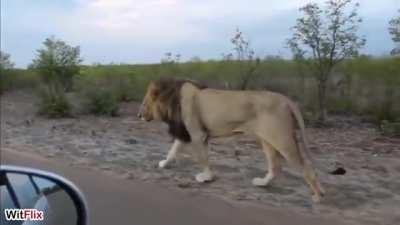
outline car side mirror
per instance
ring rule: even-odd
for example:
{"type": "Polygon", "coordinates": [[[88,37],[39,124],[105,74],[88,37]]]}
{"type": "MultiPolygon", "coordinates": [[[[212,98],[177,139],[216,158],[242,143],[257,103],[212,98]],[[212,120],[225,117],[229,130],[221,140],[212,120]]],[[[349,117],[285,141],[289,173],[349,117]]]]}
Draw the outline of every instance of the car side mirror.
{"type": "Polygon", "coordinates": [[[58,175],[51,173],[39,170],[21,167],[2,165],[0,168],[0,206],[2,215],[0,217],[0,224],[5,225],[17,224],[26,225],[34,224],[37,225],[84,225],[88,224],[88,211],[86,202],[84,196],[72,182],[58,175]]]}

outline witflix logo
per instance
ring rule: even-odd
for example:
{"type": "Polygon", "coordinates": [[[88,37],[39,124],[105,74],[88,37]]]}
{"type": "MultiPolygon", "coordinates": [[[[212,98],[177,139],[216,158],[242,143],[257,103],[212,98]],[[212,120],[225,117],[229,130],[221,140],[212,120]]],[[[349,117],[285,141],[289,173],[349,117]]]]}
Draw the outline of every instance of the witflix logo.
{"type": "Polygon", "coordinates": [[[5,217],[7,221],[25,221],[29,220],[36,221],[40,221],[44,220],[44,212],[36,209],[5,209],[4,211],[5,217]]]}

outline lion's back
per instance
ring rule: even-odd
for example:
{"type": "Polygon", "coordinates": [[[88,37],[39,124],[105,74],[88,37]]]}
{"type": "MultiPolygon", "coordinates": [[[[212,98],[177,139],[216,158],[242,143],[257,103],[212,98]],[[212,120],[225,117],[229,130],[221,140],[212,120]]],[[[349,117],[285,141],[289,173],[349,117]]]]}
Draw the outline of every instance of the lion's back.
{"type": "Polygon", "coordinates": [[[281,95],[267,91],[237,91],[210,89],[196,90],[191,88],[187,88],[186,95],[192,95],[189,101],[183,101],[182,107],[191,107],[191,114],[185,116],[198,116],[202,123],[208,130],[212,130],[219,134],[225,133],[229,130],[234,130],[240,127],[255,126],[259,117],[267,115],[279,114],[279,111],[285,110],[284,105],[285,100],[281,95]]]}

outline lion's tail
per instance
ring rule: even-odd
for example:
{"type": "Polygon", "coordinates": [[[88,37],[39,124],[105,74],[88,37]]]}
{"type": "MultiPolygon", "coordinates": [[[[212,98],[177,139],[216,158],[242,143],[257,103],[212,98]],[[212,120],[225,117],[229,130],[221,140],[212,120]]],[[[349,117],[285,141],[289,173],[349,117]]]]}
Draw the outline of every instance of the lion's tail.
{"type": "MultiPolygon", "coordinates": [[[[305,130],[305,127],[304,120],[298,107],[295,103],[289,100],[288,104],[292,113],[296,120],[300,129],[302,142],[303,142],[304,147],[302,149],[298,144],[298,148],[301,155],[304,161],[304,163],[307,163],[311,167],[313,163],[311,155],[309,151],[307,138],[305,130]]],[[[336,175],[342,175],[346,173],[345,169],[341,167],[329,172],[329,174],[336,175]]]]}
{"type": "Polygon", "coordinates": [[[301,138],[301,139],[303,143],[303,147],[302,149],[298,143],[298,148],[301,155],[305,163],[308,163],[310,166],[312,163],[311,159],[312,160],[309,150],[308,146],[308,142],[305,130],[305,125],[304,120],[298,107],[295,103],[289,100],[288,104],[292,113],[296,120],[300,130],[301,138]]]}

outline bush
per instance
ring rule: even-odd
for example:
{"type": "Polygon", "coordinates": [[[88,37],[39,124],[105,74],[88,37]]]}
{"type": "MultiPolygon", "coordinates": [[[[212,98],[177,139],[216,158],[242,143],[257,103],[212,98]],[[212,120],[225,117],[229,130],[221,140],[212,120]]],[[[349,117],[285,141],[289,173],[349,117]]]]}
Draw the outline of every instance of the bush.
{"type": "Polygon", "coordinates": [[[69,45],[63,41],[59,40],[54,37],[50,37],[52,38],[48,38],[43,42],[44,48],[37,50],[37,56],[29,67],[33,69],[37,70],[44,83],[52,85],[56,83],[60,84],[65,91],[71,91],[73,83],[72,82],[74,76],[79,74],[80,70],[80,63],[83,61],[80,57],[80,50],[79,46],[74,47],[69,45]]]}
{"type": "Polygon", "coordinates": [[[67,117],[71,116],[71,105],[68,100],[67,97],[64,92],[59,88],[49,87],[45,87],[47,88],[41,88],[39,91],[39,107],[38,114],[46,116],[50,118],[56,118],[67,117]]]}
{"type": "Polygon", "coordinates": [[[121,101],[128,102],[134,100],[138,100],[138,94],[139,94],[137,89],[135,86],[134,77],[129,75],[130,74],[121,74],[119,75],[114,75],[113,77],[109,76],[109,84],[112,91],[115,95],[117,101],[121,101]]]}
{"type": "Polygon", "coordinates": [[[389,122],[385,120],[383,120],[381,126],[381,130],[383,135],[391,136],[395,136],[400,137],[400,122],[389,122]]]}
{"type": "Polygon", "coordinates": [[[119,101],[125,101],[140,100],[144,92],[146,87],[145,83],[149,78],[143,79],[144,77],[137,76],[135,71],[130,66],[120,65],[110,65],[106,66],[100,65],[89,67],[83,68],[81,74],[74,82],[78,91],[85,92],[84,89],[90,86],[103,87],[108,89],[113,92],[118,102],[119,101]]]}
{"type": "Polygon", "coordinates": [[[10,59],[10,55],[1,51],[0,52],[0,94],[1,94],[6,90],[9,88],[10,84],[10,75],[14,66],[14,64],[10,59]]]}
{"type": "Polygon", "coordinates": [[[9,77],[10,77],[8,73],[9,72],[0,68],[0,94],[1,94],[7,90],[9,89],[10,84],[9,77]]]}
{"type": "MultiPolygon", "coordinates": [[[[366,118],[378,124],[383,120],[392,121],[400,116],[400,104],[396,104],[400,96],[400,58],[371,58],[365,57],[345,60],[334,72],[336,75],[329,82],[328,109],[333,113],[356,114],[366,118]]],[[[87,89],[93,87],[104,88],[111,92],[117,102],[120,101],[141,100],[150,81],[166,75],[181,78],[189,78],[199,80],[207,84],[211,87],[224,88],[237,87],[239,83],[238,63],[233,60],[227,61],[209,61],[177,63],[173,66],[179,67],[179,71],[172,71],[163,64],[132,65],[122,64],[83,66],[79,76],[75,76],[73,89],[87,99],[86,95],[87,89]]],[[[249,87],[256,90],[265,89],[276,91],[289,96],[300,103],[303,109],[311,113],[309,120],[313,121],[318,108],[317,85],[312,75],[312,71],[307,67],[301,67],[291,60],[275,58],[261,60],[254,82],[250,83],[249,87]]]]}
{"type": "Polygon", "coordinates": [[[85,111],[96,115],[100,115],[117,116],[117,113],[119,108],[118,103],[116,97],[111,90],[102,88],[98,89],[91,89],[84,91],[83,95],[84,99],[83,106],[85,111]]]}
{"type": "Polygon", "coordinates": [[[22,89],[29,89],[33,88],[33,89],[37,88],[37,87],[39,83],[38,75],[31,70],[17,69],[11,69],[9,70],[0,70],[0,94],[4,92],[13,90],[22,89]]]}
{"type": "Polygon", "coordinates": [[[330,101],[328,107],[331,113],[344,114],[353,111],[353,104],[351,100],[352,99],[350,99],[343,97],[341,98],[330,99],[330,101]]]}

